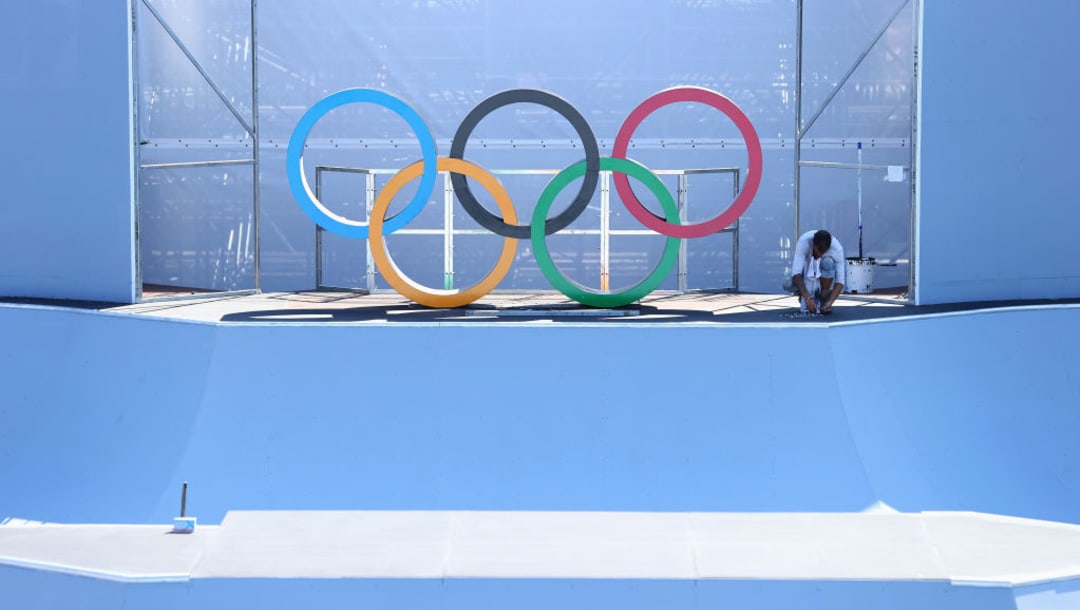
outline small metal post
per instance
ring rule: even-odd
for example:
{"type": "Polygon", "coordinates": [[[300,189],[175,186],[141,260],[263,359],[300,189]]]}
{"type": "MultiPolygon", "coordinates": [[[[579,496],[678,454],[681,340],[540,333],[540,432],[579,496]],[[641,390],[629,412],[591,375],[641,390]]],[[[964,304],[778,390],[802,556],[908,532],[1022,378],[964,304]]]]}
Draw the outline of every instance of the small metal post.
{"type": "Polygon", "coordinates": [[[803,135],[802,104],[803,54],[803,26],[804,0],[797,0],[797,8],[795,42],[795,71],[794,94],[795,116],[794,155],[793,201],[794,231],[792,244],[797,243],[800,233],[801,149],[803,135]]]}
{"type": "MultiPolygon", "coordinates": [[[[376,268],[371,251],[370,240],[364,240],[365,245],[366,267],[366,285],[369,293],[374,293],[376,289],[376,268]]],[[[365,215],[369,222],[372,212],[376,195],[375,169],[366,174],[365,195],[365,215]]]]}
{"type": "Polygon", "coordinates": [[[253,147],[253,213],[254,243],[253,247],[254,257],[254,288],[256,292],[261,292],[261,201],[260,170],[261,166],[259,108],[259,97],[258,93],[259,81],[258,58],[257,0],[251,0],[250,7],[251,31],[251,62],[252,112],[251,135],[253,147]]]}
{"type": "Polygon", "coordinates": [[[858,241],[859,255],[859,260],[863,259],[863,221],[862,206],[863,202],[862,193],[862,171],[863,167],[862,160],[862,141],[857,142],[857,161],[858,165],[857,174],[857,197],[858,219],[859,243],[858,241]]]}
{"type": "MultiPolygon", "coordinates": [[[[688,240],[682,239],[679,246],[677,269],[677,288],[680,293],[686,293],[688,289],[688,248],[687,244],[688,240]]],[[[688,223],[688,179],[685,172],[678,173],[677,199],[677,203],[679,214],[679,222],[684,225],[688,223]]]]}
{"type": "Polygon", "coordinates": [[[444,290],[450,290],[454,288],[454,217],[453,213],[454,195],[450,172],[441,172],[444,182],[444,290]]]}
{"type": "MultiPolygon", "coordinates": [[[[316,290],[322,289],[323,285],[323,227],[317,223],[315,225],[315,270],[316,280],[315,284],[316,290]]],[[[322,188],[322,175],[324,167],[316,167],[315,192],[315,199],[321,202],[323,197],[322,188]]]]}
{"type": "MultiPolygon", "coordinates": [[[[734,290],[737,294],[740,290],[739,273],[740,231],[740,219],[736,219],[733,228],[733,278],[734,290]]],[[[741,189],[740,172],[737,167],[733,173],[733,200],[737,200],[741,189]]]]}
{"type": "Polygon", "coordinates": [[[601,171],[600,176],[600,188],[601,192],[600,209],[600,288],[604,292],[610,290],[610,238],[611,234],[610,223],[610,180],[612,175],[610,171],[601,171]]]}
{"type": "Polygon", "coordinates": [[[181,507],[180,516],[185,518],[186,514],[186,503],[188,482],[183,482],[182,490],[181,507]]]}

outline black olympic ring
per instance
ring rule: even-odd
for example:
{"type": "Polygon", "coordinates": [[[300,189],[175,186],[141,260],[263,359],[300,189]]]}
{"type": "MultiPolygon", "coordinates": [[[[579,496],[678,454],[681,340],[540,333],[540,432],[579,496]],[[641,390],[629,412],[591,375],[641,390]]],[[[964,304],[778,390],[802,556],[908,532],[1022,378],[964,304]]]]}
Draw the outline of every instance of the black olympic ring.
{"type": "MultiPolygon", "coordinates": [[[[586,119],[567,101],[549,92],[530,89],[514,89],[497,93],[478,104],[465,118],[457,130],[451,143],[450,158],[464,160],[465,146],[470,135],[480,121],[494,110],[506,105],[525,102],[538,104],[551,109],[563,116],[571,125],[581,138],[585,154],[586,169],[580,190],[567,209],[554,217],[545,220],[544,234],[549,235],[566,228],[584,212],[596,190],[600,169],[600,156],[598,143],[586,119]]],[[[465,211],[483,227],[501,236],[530,240],[530,225],[511,225],[485,208],[471,192],[465,174],[451,173],[450,178],[457,197],[465,211]]]]}

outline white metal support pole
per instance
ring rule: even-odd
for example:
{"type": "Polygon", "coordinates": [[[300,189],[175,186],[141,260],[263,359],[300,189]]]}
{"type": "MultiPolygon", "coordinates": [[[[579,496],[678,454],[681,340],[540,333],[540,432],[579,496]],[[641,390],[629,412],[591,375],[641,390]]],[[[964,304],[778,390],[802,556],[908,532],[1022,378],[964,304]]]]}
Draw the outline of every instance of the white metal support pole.
{"type": "MultiPolygon", "coordinates": [[[[681,238],[679,247],[677,277],[677,284],[679,292],[684,293],[688,290],[688,240],[681,238]]],[[[686,225],[688,221],[688,200],[687,187],[688,179],[686,173],[679,173],[677,178],[678,182],[677,191],[677,200],[680,224],[686,225]]]]}
{"type": "Polygon", "coordinates": [[[917,271],[919,243],[919,199],[916,184],[918,177],[918,148],[920,140],[919,117],[921,98],[920,88],[921,78],[921,38],[923,0],[915,0],[914,6],[912,34],[913,62],[913,72],[911,98],[911,130],[912,134],[909,178],[911,182],[910,189],[910,221],[908,302],[919,305],[918,292],[918,276],[917,271]]]}
{"type": "MultiPolygon", "coordinates": [[[[316,290],[322,289],[323,285],[323,227],[316,223],[315,228],[315,260],[316,282],[316,290]]],[[[322,178],[323,170],[320,166],[316,168],[315,189],[316,199],[322,202],[322,178]]]]}
{"type": "Polygon", "coordinates": [[[803,45],[803,26],[804,0],[797,0],[796,35],[796,43],[795,47],[796,58],[795,91],[794,95],[795,113],[794,156],[793,201],[794,225],[794,233],[791,244],[793,250],[800,234],[800,196],[801,174],[801,144],[803,135],[802,116],[803,45]]]}
{"type": "Polygon", "coordinates": [[[601,193],[600,228],[600,290],[609,290],[610,282],[610,188],[611,171],[600,172],[601,193]]]}
{"type": "MultiPolygon", "coordinates": [[[[737,219],[733,226],[733,283],[735,293],[739,292],[740,286],[739,278],[740,248],[740,219],[737,219]]],[[[740,174],[739,169],[735,168],[733,175],[733,200],[737,199],[741,189],[740,174]]]]}
{"type": "Polygon", "coordinates": [[[254,289],[261,292],[261,268],[260,173],[259,101],[258,90],[258,39],[257,16],[257,0],[251,0],[250,12],[251,24],[251,46],[252,128],[253,150],[253,217],[254,237],[253,241],[254,259],[254,289]]]}
{"type": "Polygon", "coordinates": [[[129,58],[131,107],[130,112],[132,142],[131,169],[131,183],[133,202],[133,257],[135,268],[134,302],[141,303],[143,296],[143,282],[141,260],[141,237],[140,233],[141,197],[141,120],[140,116],[141,92],[139,77],[138,31],[139,25],[137,17],[138,7],[135,1],[129,0],[128,4],[130,23],[129,36],[130,54],[129,58]]]}
{"type": "Polygon", "coordinates": [[[453,214],[454,192],[451,180],[450,172],[443,172],[444,188],[444,289],[449,290],[454,288],[454,218],[453,214]]]}
{"type": "Polygon", "coordinates": [[[863,212],[862,165],[862,142],[857,142],[857,162],[858,166],[857,173],[857,201],[858,223],[859,241],[858,248],[860,261],[863,257],[863,212]]]}
{"type": "MultiPolygon", "coordinates": [[[[376,286],[376,269],[371,250],[370,240],[365,240],[367,289],[370,293],[374,293],[376,286]]],[[[365,203],[366,218],[370,219],[372,213],[375,197],[375,174],[373,172],[366,174],[365,203]]]]}

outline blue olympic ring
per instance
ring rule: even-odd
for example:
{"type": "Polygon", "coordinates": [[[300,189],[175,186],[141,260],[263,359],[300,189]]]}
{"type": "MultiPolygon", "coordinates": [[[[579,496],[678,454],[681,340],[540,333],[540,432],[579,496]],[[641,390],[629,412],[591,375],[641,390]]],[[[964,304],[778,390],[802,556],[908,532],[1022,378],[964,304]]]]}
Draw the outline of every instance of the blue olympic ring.
{"type": "Polygon", "coordinates": [[[317,224],[328,230],[346,237],[361,239],[368,239],[368,224],[343,217],[333,213],[320,202],[310,188],[303,167],[303,151],[308,135],[318,120],[335,108],[352,103],[370,103],[382,106],[394,112],[407,122],[419,140],[422,152],[423,170],[417,191],[408,205],[400,212],[385,222],[382,230],[386,235],[402,228],[420,214],[434,190],[437,174],[437,154],[435,140],[428,127],[416,111],[395,96],[374,89],[356,88],[341,91],[327,96],[310,108],[301,118],[293,132],[288,145],[286,160],[286,171],[291,192],[303,211],[317,224]]]}

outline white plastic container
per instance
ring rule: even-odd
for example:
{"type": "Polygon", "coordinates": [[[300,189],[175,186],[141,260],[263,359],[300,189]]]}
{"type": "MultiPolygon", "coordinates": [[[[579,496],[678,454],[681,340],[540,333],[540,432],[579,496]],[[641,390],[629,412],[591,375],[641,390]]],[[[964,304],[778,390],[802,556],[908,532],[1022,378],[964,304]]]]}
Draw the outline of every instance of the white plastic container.
{"type": "Polygon", "coordinates": [[[853,257],[847,259],[846,277],[847,282],[844,287],[846,292],[856,294],[868,294],[872,292],[875,263],[875,259],[871,257],[853,257]]]}

